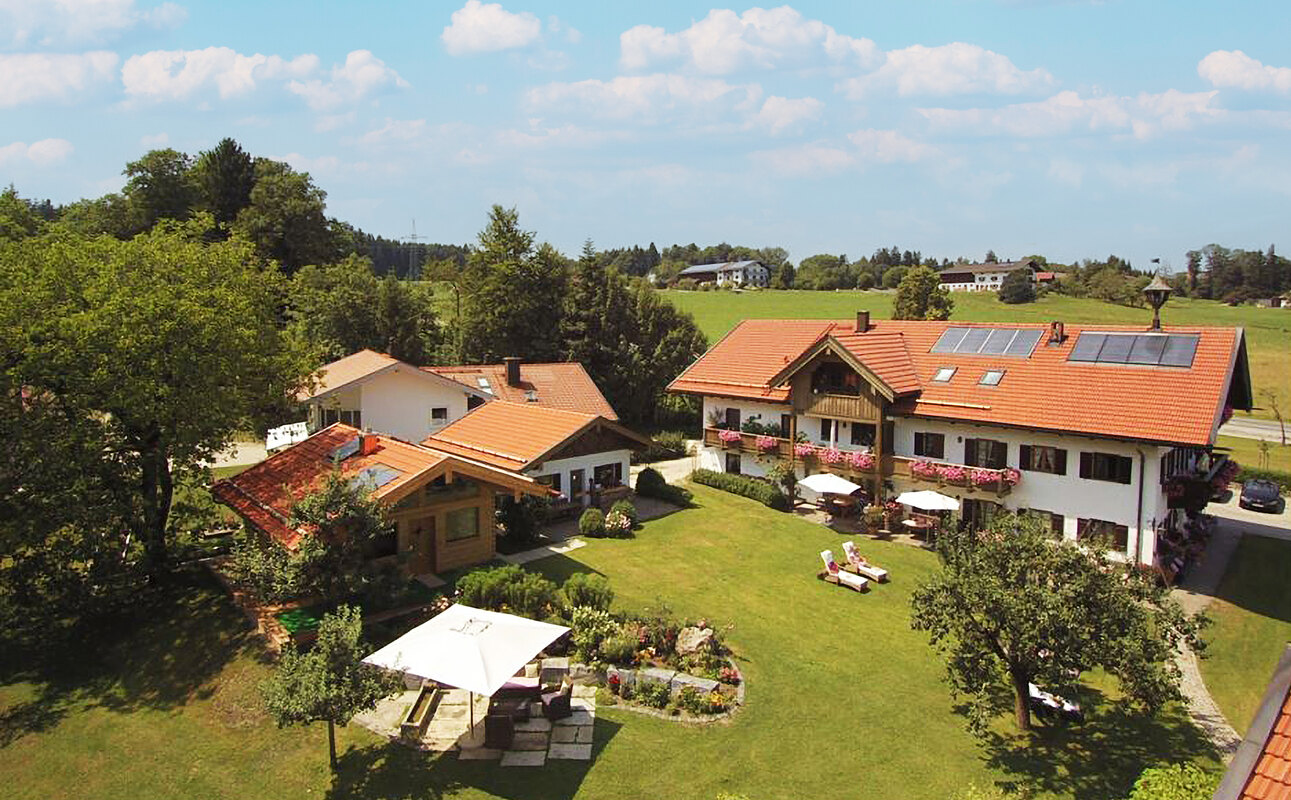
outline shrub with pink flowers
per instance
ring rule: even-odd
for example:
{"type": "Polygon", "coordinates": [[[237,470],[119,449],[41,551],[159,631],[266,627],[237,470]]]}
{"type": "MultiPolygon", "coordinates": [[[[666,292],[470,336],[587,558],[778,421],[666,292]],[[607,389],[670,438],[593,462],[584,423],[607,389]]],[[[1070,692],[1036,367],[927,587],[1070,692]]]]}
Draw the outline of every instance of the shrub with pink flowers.
{"type": "Polygon", "coordinates": [[[765,435],[759,435],[755,441],[756,447],[763,452],[774,452],[778,447],[778,441],[773,437],[765,435]]]}
{"type": "Polygon", "coordinates": [[[794,455],[798,457],[806,458],[815,456],[817,453],[817,448],[813,445],[809,443],[796,443],[794,446],[794,455]]]}
{"type": "Polygon", "coordinates": [[[939,477],[949,482],[963,482],[967,477],[967,470],[963,467],[955,465],[939,465],[937,468],[937,473],[939,477]]]}
{"type": "Polygon", "coordinates": [[[874,467],[875,461],[874,457],[871,453],[857,452],[852,452],[847,455],[847,461],[848,465],[858,470],[868,470],[874,467]]]}
{"type": "Polygon", "coordinates": [[[935,479],[940,475],[938,465],[925,460],[918,460],[911,463],[910,469],[913,476],[925,479],[935,479]]]}
{"type": "Polygon", "coordinates": [[[738,442],[741,440],[741,433],[736,430],[723,429],[718,432],[719,439],[726,444],[730,444],[738,442]]]}
{"type": "Polygon", "coordinates": [[[835,447],[831,445],[820,452],[819,455],[821,461],[827,464],[839,464],[843,459],[843,453],[835,447]]]}
{"type": "Polygon", "coordinates": [[[999,481],[1000,477],[999,471],[981,468],[975,468],[970,471],[970,477],[973,485],[981,487],[994,485],[999,481]]]}

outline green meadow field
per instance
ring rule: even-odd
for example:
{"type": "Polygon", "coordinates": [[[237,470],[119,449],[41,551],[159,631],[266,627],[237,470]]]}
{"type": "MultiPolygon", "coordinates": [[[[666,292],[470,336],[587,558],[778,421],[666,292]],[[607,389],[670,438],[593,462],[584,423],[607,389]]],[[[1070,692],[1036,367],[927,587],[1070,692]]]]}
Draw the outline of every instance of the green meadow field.
{"type": "MultiPolygon", "coordinates": [[[[868,310],[874,318],[890,318],[895,292],[878,290],[822,292],[812,291],[668,291],[663,294],[678,308],[692,314],[711,345],[741,320],[762,318],[849,319],[859,310],[868,310]]],[[[1267,395],[1271,391],[1284,415],[1291,416],[1291,309],[1270,309],[1247,306],[1231,307],[1215,301],[1172,298],[1161,311],[1164,325],[1195,325],[1238,326],[1245,329],[1252,382],[1258,409],[1250,416],[1272,418],[1267,395]]],[[[952,319],[976,322],[1045,322],[1060,320],[1066,323],[1147,326],[1151,320],[1151,309],[1125,307],[1099,301],[1050,294],[1031,304],[1009,305],[1000,302],[994,293],[956,293],[952,319]]]]}

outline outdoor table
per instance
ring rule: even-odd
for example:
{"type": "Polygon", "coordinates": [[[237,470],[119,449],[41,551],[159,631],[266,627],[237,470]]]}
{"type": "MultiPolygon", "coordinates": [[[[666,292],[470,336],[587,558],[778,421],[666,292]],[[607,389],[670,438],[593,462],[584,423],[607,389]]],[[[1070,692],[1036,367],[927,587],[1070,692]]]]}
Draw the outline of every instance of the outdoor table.
{"type": "Polygon", "coordinates": [[[530,699],[526,697],[518,697],[491,698],[489,706],[489,715],[504,715],[521,722],[529,720],[530,716],[530,699]]]}

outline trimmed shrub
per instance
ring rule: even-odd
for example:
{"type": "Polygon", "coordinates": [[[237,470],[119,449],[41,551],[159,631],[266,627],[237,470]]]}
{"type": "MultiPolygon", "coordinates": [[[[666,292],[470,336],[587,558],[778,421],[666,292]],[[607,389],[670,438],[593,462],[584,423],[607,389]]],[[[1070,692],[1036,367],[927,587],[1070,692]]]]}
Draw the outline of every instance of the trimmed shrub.
{"type": "Polygon", "coordinates": [[[604,576],[593,573],[574,573],[565,582],[562,589],[569,607],[586,607],[607,612],[613,601],[614,593],[608,581],[604,576]]]}
{"type": "Polygon", "coordinates": [[[613,538],[629,538],[632,534],[633,525],[631,519],[624,514],[618,511],[612,511],[605,517],[603,529],[605,536],[613,538]]]}
{"type": "Polygon", "coordinates": [[[658,499],[680,507],[687,507],[690,502],[690,493],[680,487],[669,485],[658,471],[647,467],[637,476],[636,493],[640,496],[658,499]]]}
{"type": "Polygon", "coordinates": [[[525,570],[515,565],[474,570],[461,577],[457,582],[457,588],[461,594],[460,601],[466,605],[496,611],[505,611],[534,619],[544,619],[551,609],[559,608],[559,593],[555,583],[536,573],[525,570]]]}
{"type": "Polygon", "coordinates": [[[639,517],[636,509],[631,501],[625,499],[617,501],[613,504],[610,510],[611,514],[618,513],[626,517],[634,528],[639,523],[639,517]]]}
{"type": "Polygon", "coordinates": [[[697,469],[690,476],[694,482],[753,499],[775,510],[788,511],[791,505],[787,496],[776,486],[768,482],[744,476],[717,472],[705,469],[697,469]]]}
{"type": "Polygon", "coordinates": [[[1128,800],[1209,800],[1217,788],[1221,777],[1219,773],[1207,772],[1193,764],[1176,764],[1163,767],[1145,769],[1135,784],[1128,800]]]}
{"type": "Polygon", "coordinates": [[[602,537],[605,533],[605,515],[600,509],[594,508],[589,508],[583,512],[579,520],[579,530],[582,535],[592,537],[602,537]]]}

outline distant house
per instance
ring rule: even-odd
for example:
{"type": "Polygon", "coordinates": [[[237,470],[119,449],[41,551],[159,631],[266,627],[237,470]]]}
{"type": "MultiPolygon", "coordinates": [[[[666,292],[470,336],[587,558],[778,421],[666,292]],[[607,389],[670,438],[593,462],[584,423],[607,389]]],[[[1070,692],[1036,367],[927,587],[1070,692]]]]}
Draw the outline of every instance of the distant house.
{"type": "Polygon", "coordinates": [[[317,387],[298,398],[307,409],[307,427],[310,434],[338,422],[357,428],[382,432],[414,443],[465,415],[467,411],[495,399],[595,414],[617,421],[616,413],[579,362],[523,364],[519,358],[506,359],[505,364],[417,367],[373,350],[362,350],[324,366],[317,387]]]}
{"type": "Polygon", "coordinates": [[[770,277],[770,269],[757,261],[740,261],[698,265],[686,268],[679,273],[678,278],[689,278],[699,283],[713,282],[721,286],[748,286],[765,287],[769,285],[770,277]]]}
{"type": "MultiPolygon", "coordinates": [[[[1039,282],[1042,271],[1039,264],[1033,260],[997,263],[969,264],[956,264],[944,267],[939,271],[940,287],[952,291],[998,291],[1006,275],[1017,270],[1026,270],[1032,282],[1039,282]]],[[[1054,273],[1044,273],[1050,281],[1054,280],[1054,273]]]]}
{"type": "Polygon", "coordinates": [[[495,555],[494,512],[496,495],[551,495],[551,490],[517,471],[379,434],[367,433],[337,422],[231,478],[218,481],[211,488],[216,500],[234,510],[251,527],[290,551],[298,549],[301,539],[314,533],[291,524],[292,505],[320,487],[335,470],[353,485],[370,488],[370,496],[387,506],[394,528],[385,540],[377,542],[368,556],[375,560],[402,556],[402,565],[412,574],[436,572],[487,562],[495,555]]]}
{"type": "Polygon", "coordinates": [[[606,506],[614,500],[627,495],[631,451],[648,445],[650,441],[603,415],[502,401],[485,404],[425,439],[421,444],[439,451],[455,454],[529,477],[563,495],[562,503],[572,507],[593,505],[606,506]]]}

